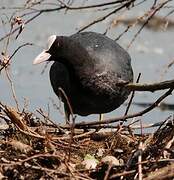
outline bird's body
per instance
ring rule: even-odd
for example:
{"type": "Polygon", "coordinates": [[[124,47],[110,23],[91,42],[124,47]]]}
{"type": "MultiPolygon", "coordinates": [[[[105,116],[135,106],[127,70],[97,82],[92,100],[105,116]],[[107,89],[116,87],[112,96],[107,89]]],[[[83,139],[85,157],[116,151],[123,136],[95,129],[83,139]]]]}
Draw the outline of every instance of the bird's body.
{"type": "MultiPolygon", "coordinates": [[[[111,111],[119,107],[127,98],[130,92],[124,87],[118,87],[118,83],[125,81],[126,82],[133,82],[133,73],[131,65],[131,61],[130,57],[126,51],[122,48],[114,41],[104,35],[98,33],[90,32],[83,32],[68,37],[62,36],[57,36],[48,51],[45,51],[52,55],[49,59],[55,61],[51,67],[50,72],[50,78],[51,84],[55,93],[60,97],[60,93],[59,88],[62,88],[66,94],[72,107],[74,113],[81,115],[97,114],[106,113],[111,111]]],[[[64,97],[62,99],[65,105],[65,109],[67,109],[67,102],[64,97]]]]}

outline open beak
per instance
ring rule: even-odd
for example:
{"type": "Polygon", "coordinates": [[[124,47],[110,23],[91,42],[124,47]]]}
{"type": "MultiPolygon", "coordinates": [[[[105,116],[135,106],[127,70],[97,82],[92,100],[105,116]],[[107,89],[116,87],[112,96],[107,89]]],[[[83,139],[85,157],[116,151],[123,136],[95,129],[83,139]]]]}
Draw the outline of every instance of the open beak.
{"type": "Polygon", "coordinates": [[[34,59],[33,63],[34,65],[37,64],[47,61],[51,56],[50,54],[45,51],[47,50],[44,50],[34,59]]]}

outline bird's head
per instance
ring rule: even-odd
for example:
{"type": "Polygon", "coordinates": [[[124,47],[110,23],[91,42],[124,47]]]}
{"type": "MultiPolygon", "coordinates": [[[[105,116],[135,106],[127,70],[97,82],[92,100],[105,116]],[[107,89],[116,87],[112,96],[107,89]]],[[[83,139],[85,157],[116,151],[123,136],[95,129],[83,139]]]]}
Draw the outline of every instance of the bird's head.
{"type": "Polygon", "coordinates": [[[61,47],[61,39],[62,39],[60,35],[59,39],[56,35],[51,35],[48,39],[46,47],[38,56],[34,59],[33,64],[38,64],[46,61],[50,61],[54,59],[52,58],[56,53],[58,48],[61,47]]]}

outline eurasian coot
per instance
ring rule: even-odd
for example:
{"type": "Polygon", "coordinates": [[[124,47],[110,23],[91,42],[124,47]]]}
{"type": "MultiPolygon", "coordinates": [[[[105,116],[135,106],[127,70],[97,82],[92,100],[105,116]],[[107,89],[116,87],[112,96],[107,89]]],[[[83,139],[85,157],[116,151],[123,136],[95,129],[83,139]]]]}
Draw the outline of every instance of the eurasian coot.
{"type": "MultiPolygon", "coordinates": [[[[93,32],[81,32],[83,33],[78,33],[71,36],[59,36],[53,35],[49,37],[47,49],[37,56],[33,63],[36,64],[46,61],[54,61],[50,70],[50,78],[51,84],[56,95],[60,98],[60,94],[59,88],[62,88],[69,100],[74,114],[84,115],[106,113],[112,111],[120,106],[127,98],[130,93],[130,91],[124,87],[118,87],[118,83],[124,81],[129,82],[133,82],[133,73],[131,65],[131,60],[129,54],[113,40],[101,34],[93,32]]],[[[65,110],[69,118],[70,113],[66,98],[61,98],[64,103],[65,110]]]]}

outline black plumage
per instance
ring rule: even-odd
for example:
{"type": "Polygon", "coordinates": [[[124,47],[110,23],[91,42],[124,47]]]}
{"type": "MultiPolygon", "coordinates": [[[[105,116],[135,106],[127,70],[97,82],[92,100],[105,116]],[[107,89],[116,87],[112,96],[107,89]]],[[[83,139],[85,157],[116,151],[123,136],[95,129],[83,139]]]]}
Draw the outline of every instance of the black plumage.
{"type": "MultiPolygon", "coordinates": [[[[51,61],[55,61],[51,67],[50,72],[50,78],[51,84],[55,93],[60,97],[59,86],[63,89],[67,96],[75,114],[83,115],[107,113],[119,107],[127,98],[130,93],[130,91],[124,87],[118,87],[117,83],[124,81],[129,82],[133,82],[133,73],[131,65],[131,60],[129,54],[113,40],[101,34],[93,32],[82,32],[68,37],[66,36],[52,36],[51,40],[50,40],[48,49],[43,52],[35,59],[34,64],[39,63],[46,60],[51,61]],[[46,53],[47,57],[44,56],[46,53]]],[[[65,110],[69,113],[66,100],[62,98],[65,106],[65,110]]]]}

